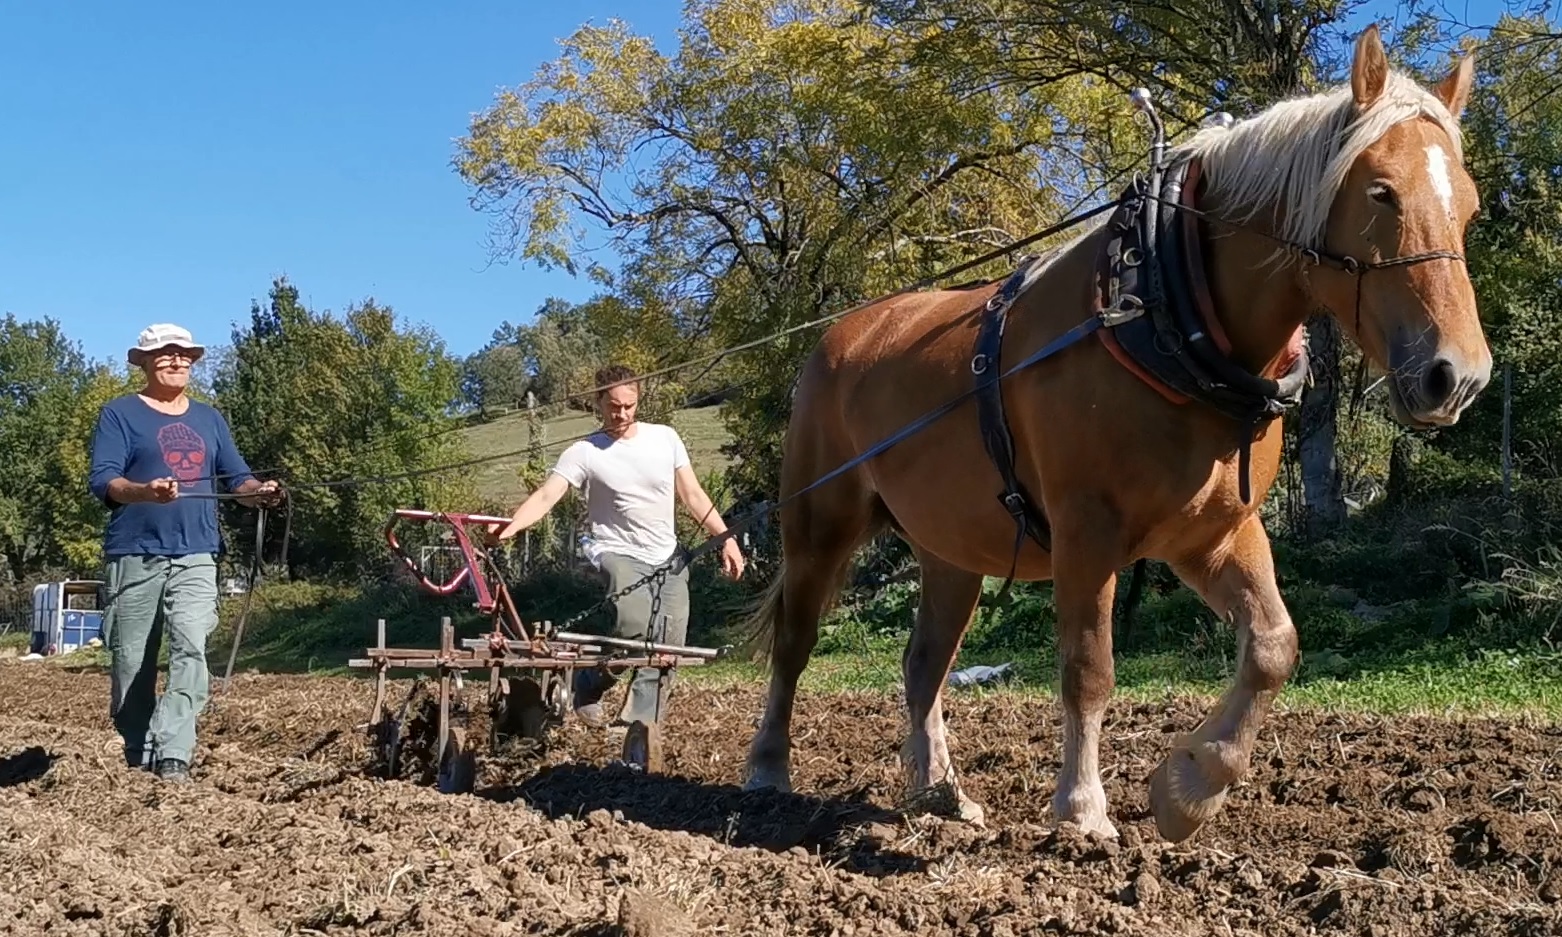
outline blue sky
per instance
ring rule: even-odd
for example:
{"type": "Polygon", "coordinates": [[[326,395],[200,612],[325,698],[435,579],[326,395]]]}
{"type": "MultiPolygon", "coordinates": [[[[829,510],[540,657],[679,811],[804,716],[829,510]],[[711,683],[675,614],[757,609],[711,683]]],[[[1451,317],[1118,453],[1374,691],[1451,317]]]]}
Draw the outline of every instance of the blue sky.
{"type": "Polygon", "coordinates": [[[120,359],[140,328],[154,321],[178,321],[208,343],[227,343],[233,321],[246,321],[251,299],[264,300],[273,276],[286,274],[311,306],[339,312],[368,296],[436,329],[456,354],[476,350],[503,319],[525,321],[550,294],[581,300],[592,293],[589,282],[518,265],[488,265],[488,217],[468,206],[468,190],[450,168],[455,139],[501,87],[519,85],[581,22],[617,16],[664,44],[674,40],[680,5],[668,0],[465,0],[442,3],[277,1],[263,4],[55,2],[0,1],[0,314],[57,319],[91,357],[120,359]]]}
{"type": "MultiPolygon", "coordinates": [[[[57,319],[91,357],[119,359],[142,326],[157,321],[181,322],[208,344],[223,344],[277,275],[288,275],[312,308],[337,311],[371,296],[407,319],[433,326],[457,355],[478,349],[502,320],[525,321],[550,294],[579,301],[592,293],[590,282],[517,264],[488,265],[488,217],[468,207],[468,190],[450,168],[455,139],[501,87],[518,85],[557,53],[556,41],[582,23],[617,16],[670,50],[681,11],[680,0],[465,0],[436,4],[343,2],[249,4],[34,2],[0,0],[0,180],[0,314],[57,319]]],[[[1482,0],[1469,8],[1476,20],[1498,3],[1482,0]]]]}

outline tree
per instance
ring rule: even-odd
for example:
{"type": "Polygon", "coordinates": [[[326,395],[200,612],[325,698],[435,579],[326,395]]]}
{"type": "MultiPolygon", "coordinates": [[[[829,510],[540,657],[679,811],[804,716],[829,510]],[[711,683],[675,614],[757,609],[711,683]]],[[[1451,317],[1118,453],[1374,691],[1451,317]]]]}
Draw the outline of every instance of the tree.
{"type": "Polygon", "coordinates": [[[5,560],[5,572],[19,582],[38,569],[67,561],[54,518],[74,514],[87,498],[86,471],[71,477],[59,459],[61,448],[74,424],[89,377],[88,363],[78,344],[69,340],[55,320],[23,321],[8,313],[0,322],[0,452],[7,454],[0,461],[0,556],[5,560]]]}
{"type": "MultiPolygon", "coordinates": [[[[533,323],[519,331],[517,343],[526,356],[533,377],[532,388],[543,402],[556,405],[570,404],[572,395],[578,395],[594,386],[594,373],[606,361],[602,338],[594,329],[587,309],[556,299],[549,299],[538,311],[533,323]]],[[[588,397],[584,399],[585,406],[591,405],[588,397]]]]}
{"type": "Polygon", "coordinates": [[[99,568],[103,562],[103,532],[109,516],[108,507],[91,496],[86,486],[91,460],[91,441],[100,408],[113,399],[140,390],[144,382],[140,371],[126,363],[115,367],[99,363],[88,371],[70,410],[66,413],[54,460],[56,468],[51,483],[58,490],[50,511],[48,527],[59,546],[62,559],[69,569],[82,574],[99,568]]]}
{"type": "Polygon", "coordinates": [[[482,415],[487,416],[518,408],[523,405],[532,382],[526,367],[526,357],[522,348],[515,343],[489,345],[469,356],[463,363],[461,385],[463,401],[482,415]]]}
{"type": "Polygon", "coordinates": [[[467,459],[453,415],[460,395],[460,367],[437,338],[423,330],[399,330],[392,311],[370,300],[352,307],[339,319],[304,308],[296,288],[282,278],[273,283],[267,307],[252,303],[249,327],[235,329],[226,368],[213,382],[220,407],[229,415],[236,442],[254,469],[274,471],[294,485],[292,565],[315,569],[341,571],[376,567],[384,549],[379,530],[396,506],[459,511],[476,498],[466,472],[432,470],[467,459]]]}
{"type": "MultiPolygon", "coordinates": [[[[473,205],[494,213],[497,250],[543,265],[587,271],[607,285],[610,264],[619,263],[634,310],[657,310],[675,326],[643,360],[682,358],[675,343],[709,339],[721,346],[749,340],[902,285],[945,265],[1011,242],[1058,217],[1064,202],[1044,174],[1050,157],[1064,150],[1054,132],[1058,107],[1094,106],[1102,83],[1085,81],[1039,93],[1001,86],[981,95],[961,95],[938,75],[907,59],[904,33],[874,18],[861,0],[696,0],[687,6],[679,49],[669,57],[618,22],[581,29],[563,43],[564,54],[475,118],[461,143],[455,168],[474,189],[473,205]],[[589,243],[591,229],[607,237],[601,246],[589,243]]],[[[730,363],[730,379],[744,382],[747,392],[727,409],[746,489],[772,490],[792,378],[816,335],[801,333],[730,363]]]]}
{"type": "MultiPolygon", "coordinates": [[[[876,13],[915,37],[920,61],[955,75],[959,86],[971,92],[994,86],[1042,87],[1089,75],[1122,96],[1135,87],[1148,87],[1172,134],[1195,129],[1214,109],[1240,113],[1267,107],[1277,97],[1302,91],[1311,81],[1343,64],[1340,25],[1364,0],[1176,0],[910,0],[875,0],[876,13]]],[[[1079,125],[1075,131],[1102,129],[1079,125]]]]}

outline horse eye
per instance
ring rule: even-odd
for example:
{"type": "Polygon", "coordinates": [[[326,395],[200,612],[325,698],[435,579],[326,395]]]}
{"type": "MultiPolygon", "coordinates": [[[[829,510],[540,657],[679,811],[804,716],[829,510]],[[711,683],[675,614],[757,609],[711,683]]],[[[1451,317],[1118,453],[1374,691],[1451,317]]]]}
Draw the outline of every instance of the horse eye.
{"type": "Polygon", "coordinates": [[[1376,183],[1368,187],[1367,194],[1372,200],[1381,204],[1391,206],[1396,204],[1396,197],[1392,188],[1384,183],[1376,183]]]}

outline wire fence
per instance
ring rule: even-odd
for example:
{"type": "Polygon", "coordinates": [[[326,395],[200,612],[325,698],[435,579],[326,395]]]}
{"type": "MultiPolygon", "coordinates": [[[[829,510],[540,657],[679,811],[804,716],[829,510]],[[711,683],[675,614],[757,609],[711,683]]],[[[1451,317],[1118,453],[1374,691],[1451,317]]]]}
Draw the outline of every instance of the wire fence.
{"type": "Polygon", "coordinates": [[[0,637],[7,637],[19,634],[28,635],[33,631],[34,613],[30,596],[0,594],[0,637]]]}

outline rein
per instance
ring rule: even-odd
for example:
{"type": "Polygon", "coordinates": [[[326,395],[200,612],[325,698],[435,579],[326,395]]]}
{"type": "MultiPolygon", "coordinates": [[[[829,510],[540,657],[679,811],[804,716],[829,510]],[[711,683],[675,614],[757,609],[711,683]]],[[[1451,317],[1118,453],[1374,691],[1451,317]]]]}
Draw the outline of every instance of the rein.
{"type": "Polygon", "coordinates": [[[1361,276],[1370,270],[1409,265],[1435,259],[1453,259],[1465,263],[1465,255],[1456,251],[1439,250],[1399,256],[1377,261],[1361,261],[1350,255],[1334,253],[1323,249],[1306,247],[1290,240],[1242,223],[1234,222],[1205,210],[1181,203],[1175,203],[1156,194],[1144,193],[1140,198],[1162,204],[1229,228],[1264,237],[1290,249],[1316,265],[1328,266],[1354,276],[1361,276]]]}

